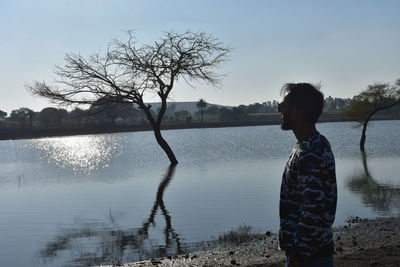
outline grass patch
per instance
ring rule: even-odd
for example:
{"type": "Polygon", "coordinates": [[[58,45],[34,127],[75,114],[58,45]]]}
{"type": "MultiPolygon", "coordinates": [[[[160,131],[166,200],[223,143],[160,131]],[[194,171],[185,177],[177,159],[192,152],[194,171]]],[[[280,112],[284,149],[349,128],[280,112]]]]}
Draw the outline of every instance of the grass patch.
{"type": "Polygon", "coordinates": [[[250,226],[246,225],[242,225],[237,228],[231,230],[217,237],[216,241],[221,244],[240,244],[254,240],[262,238],[262,234],[257,233],[253,232],[253,228],[250,226]]]}

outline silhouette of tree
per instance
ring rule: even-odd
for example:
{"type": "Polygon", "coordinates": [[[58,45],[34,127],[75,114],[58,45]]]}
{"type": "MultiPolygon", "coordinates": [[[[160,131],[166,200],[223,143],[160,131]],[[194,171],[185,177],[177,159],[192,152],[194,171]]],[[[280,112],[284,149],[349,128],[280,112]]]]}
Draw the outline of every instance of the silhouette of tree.
{"type": "Polygon", "coordinates": [[[8,119],[11,121],[17,121],[23,129],[24,127],[25,129],[27,122],[28,124],[28,128],[31,129],[32,127],[32,125],[34,113],[35,112],[30,109],[25,107],[23,107],[16,110],[12,110],[10,115],[8,119]]]}
{"type": "Polygon", "coordinates": [[[0,120],[2,120],[7,116],[7,112],[5,112],[1,110],[0,111],[0,120]]]}
{"type": "Polygon", "coordinates": [[[243,107],[242,105],[238,107],[233,107],[232,110],[233,115],[235,119],[240,120],[238,119],[245,118],[248,114],[248,109],[243,107]]]}
{"type": "Polygon", "coordinates": [[[52,107],[48,107],[43,109],[43,110],[39,112],[39,121],[44,125],[47,127],[56,127],[61,128],[61,123],[63,118],[65,118],[68,113],[66,110],[54,108],[52,107]]]}
{"type": "Polygon", "coordinates": [[[196,105],[200,112],[201,118],[201,123],[203,123],[203,119],[204,111],[208,104],[204,99],[200,99],[197,103],[196,105]]]}
{"type": "MultiPolygon", "coordinates": [[[[46,245],[39,253],[41,259],[45,262],[52,262],[58,255],[62,255],[66,251],[72,251],[72,257],[76,257],[70,262],[84,266],[91,266],[105,264],[113,264],[118,265],[124,262],[164,256],[172,254],[180,254],[185,252],[182,246],[180,238],[172,226],[172,219],[163,200],[163,195],[174,175],[176,165],[171,164],[164,175],[158,187],[155,200],[149,215],[140,228],[130,229],[119,229],[110,210],[110,221],[112,226],[106,224],[102,225],[98,223],[84,223],[76,228],[66,229],[49,242],[46,245]],[[165,227],[163,231],[165,245],[154,247],[145,242],[149,240],[149,233],[150,227],[155,225],[155,217],[159,209],[165,220],[165,227]],[[84,238],[98,241],[95,247],[95,252],[87,252],[81,242],[84,238]]],[[[95,245],[92,243],[91,248],[95,245]]]]}
{"type": "Polygon", "coordinates": [[[219,115],[221,120],[224,121],[229,121],[235,119],[235,115],[232,111],[232,110],[229,109],[224,107],[221,107],[219,110],[219,115]]]}
{"type": "Polygon", "coordinates": [[[174,115],[175,119],[178,120],[187,120],[185,119],[191,115],[191,113],[189,111],[185,110],[181,110],[174,113],[174,115]]]}
{"type": "Polygon", "coordinates": [[[390,209],[397,207],[397,210],[400,206],[400,187],[392,186],[386,184],[382,184],[376,181],[369,171],[368,167],[368,163],[367,156],[365,151],[361,151],[361,156],[363,167],[363,171],[352,175],[347,183],[347,187],[353,192],[362,196],[362,200],[366,205],[371,207],[380,212],[390,213],[390,209]]]}
{"type": "Polygon", "coordinates": [[[161,125],[167,106],[167,100],[177,80],[182,79],[190,85],[192,81],[204,81],[212,85],[218,85],[221,76],[216,74],[215,69],[225,61],[230,51],[229,47],[224,46],[209,34],[188,32],[181,33],[167,32],[160,41],[138,47],[133,38],[132,33],[128,32],[129,36],[127,41],[116,40],[109,44],[104,56],[99,53],[87,57],[75,54],[66,54],[65,58],[66,64],[61,67],[56,67],[55,74],[60,78],[55,81],[55,85],[36,81],[26,88],[34,94],[48,98],[58,104],[85,104],[94,105],[98,99],[102,98],[102,103],[116,103],[127,102],[137,104],[145,113],[153,129],[156,140],[167,155],[172,164],[177,164],[178,162],[172,150],[161,134],[161,125]],[[157,95],[161,101],[161,106],[157,115],[151,113],[151,105],[144,103],[144,96],[157,95]]]}
{"type": "Polygon", "coordinates": [[[212,106],[210,107],[205,110],[204,111],[205,114],[212,115],[217,115],[219,112],[219,108],[216,106],[212,106]]]}
{"type": "Polygon", "coordinates": [[[328,97],[324,99],[324,111],[332,111],[343,110],[349,107],[352,102],[352,99],[348,98],[334,98],[330,96],[328,96],[328,97]]]}
{"type": "Polygon", "coordinates": [[[263,105],[262,105],[259,103],[253,103],[255,104],[250,104],[248,107],[248,112],[251,113],[259,113],[263,112],[263,105]]]}
{"type": "Polygon", "coordinates": [[[400,79],[393,85],[386,83],[375,83],[371,85],[368,85],[367,89],[366,89],[359,94],[355,96],[352,104],[350,105],[349,109],[344,111],[345,115],[352,119],[361,123],[363,127],[361,136],[360,141],[360,150],[365,151],[366,130],[369,122],[372,117],[378,112],[386,109],[390,109],[400,103],[400,79]]]}

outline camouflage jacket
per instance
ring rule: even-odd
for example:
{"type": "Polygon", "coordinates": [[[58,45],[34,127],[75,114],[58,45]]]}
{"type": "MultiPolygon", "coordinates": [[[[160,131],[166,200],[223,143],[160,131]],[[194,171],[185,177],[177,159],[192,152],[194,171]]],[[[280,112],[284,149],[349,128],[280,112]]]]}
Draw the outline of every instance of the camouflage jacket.
{"type": "Polygon", "coordinates": [[[335,168],[335,160],[328,140],[322,135],[318,133],[303,141],[297,143],[292,152],[286,165],[283,175],[281,187],[280,202],[280,222],[279,241],[281,249],[285,250],[289,254],[309,257],[329,255],[333,253],[333,239],[331,227],[335,217],[337,198],[337,192],[335,168]]]}

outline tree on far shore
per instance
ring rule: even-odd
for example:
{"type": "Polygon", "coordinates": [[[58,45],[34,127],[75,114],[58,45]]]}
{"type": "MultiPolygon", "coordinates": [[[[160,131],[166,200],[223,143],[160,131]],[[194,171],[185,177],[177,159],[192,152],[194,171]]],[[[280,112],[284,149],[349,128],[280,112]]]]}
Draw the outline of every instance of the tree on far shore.
{"type": "Polygon", "coordinates": [[[360,122],[362,126],[362,132],[360,140],[360,150],[365,152],[365,147],[366,133],[367,127],[370,120],[377,112],[387,109],[389,109],[399,104],[400,104],[400,79],[398,79],[394,85],[387,83],[375,83],[371,85],[368,85],[367,89],[363,90],[361,93],[355,96],[352,103],[350,104],[349,109],[344,111],[344,114],[353,120],[360,122]]]}
{"type": "Polygon", "coordinates": [[[15,121],[19,123],[21,128],[26,128],[27,125],[29,129],[32,129],[33,115],[34,117],[35,112],[32,110],[28,108],[24,107],[14,110],[12,110],[9,117],[8,116],[8,120],[13,121],[15,121]]]}
{"type": "Polygon", "coordinates": [[[62,120],[68,115],[67,111],[63,109],[59,109],[51,107],[48,107],[41,110],[38,115],[40,123],[47,127],[54,128],[54,127],[59,128],[61,128],[62,124],[62,120]]]}
{"type": "Polygon", "coordinates": [[[128,41],[116,40],[109,44],[104,54],[99,53],[86,57],[76,54],[65,54],[65,66],[57,67],[55,73],[58,78],[53,85],[43,82],[36,81],[26,88],[34,94],[48,98],[53,102],[66,105],[96,105],[98,99],[102,99],[101,105],[117,103],[131,103],[135,104],[144,111],[152,127],[157,142],[167,155],[172,165],[178,162],[172,150],[161,134],[161,125],[167,106],[167,101],[176,81],[182,79],[189,84],[193,81],[204,81],[212,85],[217,85],[220,81],[220,76],[215,71],[221,64],[225,62],[231,50],[209,34],[188,32],[181,33],[167,32],[160,41],[138,47],[130,31],[128,34],[128,41]],[[151,105],[144,103],[144,97],[156,95],[161,99],[161,107],[157,114],[152,114],[151,105]]]}
{"type": "Polygon", "coordinates": [[[0,120],[2,120],[7,116],[7,112],[5,112],[1,110],[0,111],[0,120]]]}
{"type": "Polygon", "coordinates": [[[204,111],[208,104],[204,99],[200,99],[196,104],[197,108],[200,110],[201,122],[202,124],[203,122],[204,111]]]}

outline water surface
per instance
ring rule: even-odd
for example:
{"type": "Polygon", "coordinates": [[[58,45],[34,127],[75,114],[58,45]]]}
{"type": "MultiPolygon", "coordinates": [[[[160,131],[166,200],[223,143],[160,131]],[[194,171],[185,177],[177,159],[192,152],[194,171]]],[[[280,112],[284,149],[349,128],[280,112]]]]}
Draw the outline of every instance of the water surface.
{"type": "MultiPolygon", "coordinates": [[[[0,142],[0,266],[80,266],[90,264],[110,264],[142,259],[153,256],[171,254],[188,250],[191,243],[208,240],[241,225],[249,225],[256,231],[277,231],[279,222],[278,209],[280,181],[284,165],[295,142],[291,132],[282,132],[278,126],[257,126],[228,128],[175,130],[165,131],[164,135],[174,150],[180,163],[173,169],[169,168],[168,160],[156,143],[151,132],[142,132],[4,141],[0,142]]],[[[398,169],[400,161],[400,145],[398,141],[400,130],[400,121],[381,121],[371,123],[367,133],[366,154],[361,154],[358,149],[360,129],[353,127],[354,123],[324,123],[317,127],[330,141],[336,158],[339,196],[336,225],[344,224],[349,216],[371,217],[400,215],[400,179],[398,169]]]]}

